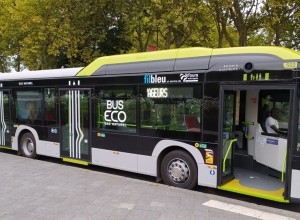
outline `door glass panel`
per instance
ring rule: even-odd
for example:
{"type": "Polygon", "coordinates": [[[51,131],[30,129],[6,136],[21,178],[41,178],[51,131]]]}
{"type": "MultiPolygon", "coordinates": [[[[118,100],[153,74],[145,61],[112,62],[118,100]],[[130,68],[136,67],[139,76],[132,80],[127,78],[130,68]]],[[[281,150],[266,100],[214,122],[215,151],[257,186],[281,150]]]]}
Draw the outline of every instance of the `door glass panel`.
{"type": "Polygon", "coordinates": [[[60,96],[60,112],[61,134],[62,146],[61,151],[62,155],[68,157],[72,158],[89,160],[89,131],[90,127],[89,108],[89,90],[67,90],[65,91],[61,91],[60,96]]]}
{"type": "MultiPolygon", "coordinates": [[[[300,95],[299,95],[298,96],[298,118],[297,133],[297,142],[296,151],[299,156],[300,152],[300,95]]],[[[300,89],[299,87],[298,89],[300,89]]],[[[298,91],[298,95],[299,93],[298,91]]]]}
{"type": "Polygon", "coordinates": [[[232,165],[233,143],[234,142],[233,135],[235,122],[234,124],[235,114],[234,115],[235,110],[235,93],[233,92],[229,92],[225,91],[224,98],[223,119],[222,138],[223,136],[222,143],[222,176],[225,176],[229,174],[232,174],[232,165]]]}
{"type": "Polygon", "coordinates": [[[9,92],[7,91],[0,91],[0,145],[10,147],[10,111],[9,92]]]}

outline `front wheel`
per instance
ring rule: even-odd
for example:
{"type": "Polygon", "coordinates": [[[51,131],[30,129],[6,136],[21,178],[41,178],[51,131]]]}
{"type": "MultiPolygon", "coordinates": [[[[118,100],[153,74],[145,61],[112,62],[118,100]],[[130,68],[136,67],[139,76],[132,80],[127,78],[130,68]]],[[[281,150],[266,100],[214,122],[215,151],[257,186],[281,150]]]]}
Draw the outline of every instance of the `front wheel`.
{"type": "Polygon", "coordinates": [[[161,166],[161,171],[162,177],[165,183],[169,185],[179,187],[181,188],[192,189],[196,186],[197,182],[197,166],[191,155],[183,151],[179,150],[176,150],[169,153],[163,158],[161,166]]]}
{"type": "Polygon", "coordinates": [[[34,136],[33,137],[32,133],[28,132],[23,135],[20,142],[21,152],[23,156],[30,158],[35,158],[36,156],[36,144],[34,136]]]}

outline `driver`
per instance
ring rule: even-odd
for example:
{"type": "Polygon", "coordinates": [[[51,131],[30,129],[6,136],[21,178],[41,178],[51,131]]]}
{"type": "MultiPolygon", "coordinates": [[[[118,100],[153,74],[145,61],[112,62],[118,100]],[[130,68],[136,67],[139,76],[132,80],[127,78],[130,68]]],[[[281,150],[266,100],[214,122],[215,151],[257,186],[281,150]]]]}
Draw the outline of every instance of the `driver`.
{"type": "Polygon", "coordinates": [[[265,123],[265,127],[268,133],[279,134],[280,134],[280,132],[278,122],[277,120],[279,119],[279,110],[276,108],[272,108],[274,109],[271,109],[269,117],[266,119],[265,123]]]}

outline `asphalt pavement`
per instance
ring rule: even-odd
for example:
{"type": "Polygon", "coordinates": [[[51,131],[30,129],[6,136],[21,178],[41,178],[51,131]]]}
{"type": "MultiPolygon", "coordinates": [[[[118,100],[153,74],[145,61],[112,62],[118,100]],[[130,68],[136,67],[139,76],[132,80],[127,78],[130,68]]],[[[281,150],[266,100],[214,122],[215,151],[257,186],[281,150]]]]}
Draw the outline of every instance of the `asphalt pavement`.
{"type": "Polygon", "coordinates": [[[106,168],[93,166],[85,167],[64,163],[59,159],[53,159],[45,157],[38,159],[30,159],[18,156],[13,151],[0,150],[0,219],[18,219],[22,220],[43,219],[128,219],[144,220],[161,219],[201,219],[205,220],[264,219],[279,220],[286,219],[300,219],[299,208],[300,204],[294,205],[289,204],[268,206],[264,204],[262,200],[249,200],[249,196],[235,197],[233,193],[223,193],[219,190],[199,187],[195,190],[186,190],[168,186],[161,183],[156,183],[155,178],[106,168]]]}

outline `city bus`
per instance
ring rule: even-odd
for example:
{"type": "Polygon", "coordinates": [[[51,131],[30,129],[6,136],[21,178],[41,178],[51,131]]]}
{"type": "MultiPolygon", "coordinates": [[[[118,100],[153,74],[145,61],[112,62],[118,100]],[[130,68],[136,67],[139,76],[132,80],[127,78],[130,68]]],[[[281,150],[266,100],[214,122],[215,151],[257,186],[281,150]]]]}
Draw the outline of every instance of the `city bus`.
{"type": "Polygon", "coordinates": [[[286,48],[266,46],[214,49],[197,47],[101,57],[84,68],[76,68],[34,71],[26,71],[18,73],[0,73],[0,144],[2,149],[10,149],[25,157],[34,158],[39,155],[59,158],[66,162],[84,165],[96,165],[138,173],[152,176],[168,185],[182,188],[191,189],[199,185],[285,203],[300,201],[300,136],[299,111],[300,85],[298,81],[300,77],[300,53],[286,48]],[[274,133],[266,131],[266,121],[272,114],[272,109],[277,109],[278,114],[276,119],[280,132],[274,133]]]}

